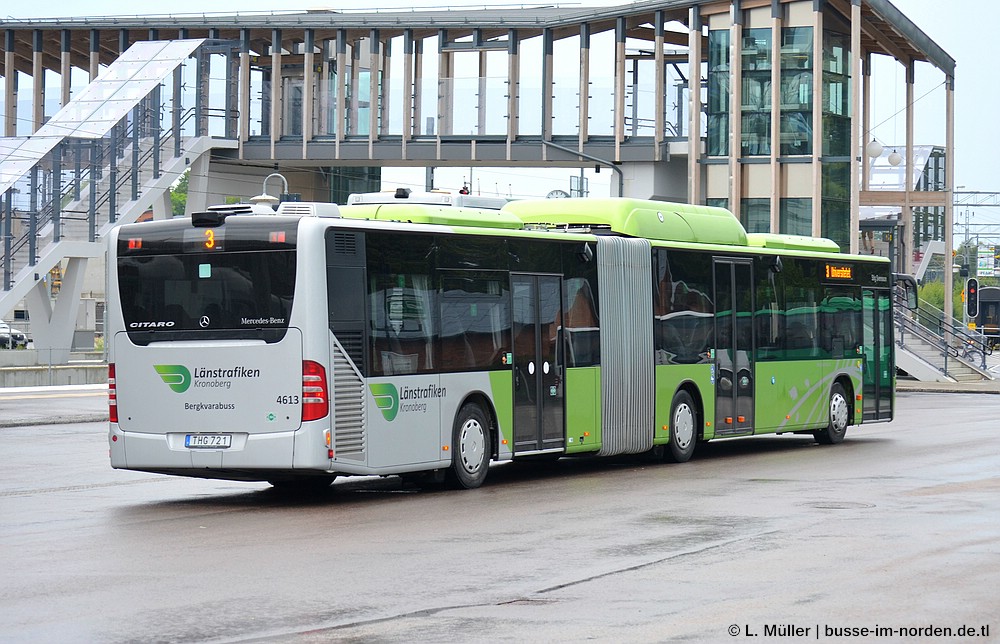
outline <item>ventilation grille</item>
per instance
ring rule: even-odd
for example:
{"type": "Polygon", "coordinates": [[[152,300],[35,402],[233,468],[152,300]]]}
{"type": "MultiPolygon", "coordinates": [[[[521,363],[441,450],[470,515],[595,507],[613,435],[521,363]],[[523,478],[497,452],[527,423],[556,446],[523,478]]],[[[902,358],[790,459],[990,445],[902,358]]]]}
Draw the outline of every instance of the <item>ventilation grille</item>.
{"type": "Polygon", "coordinates": [[[357,255],[357,235],[352,233],[344,233],[338,232],[333,234],[333,238],[332,249],[335,254],[344,255],[357,255]]]}
{"type": "Polygon", "coordinates": [[[358,371],[363,371],[364,345],[362,331],[351,331],[337,330],[336,335],[344,351],[356,367],[358,371]]]}
{"type": "Polygon", "coordinates": [[[340,217],[339,207],[335,204],[311,202],[283,202],[278,206],[277,215],[301,216],[306,217],[310,216],[321,217],[340,217]]]}
{"type": "Polygon", "coordinates": [[[334,369],[333,393],[335,430],[334,449],[336,458],[364,461],[366,448],[364,383],[339,345],[335,345],[333,353],[334,369]]]}

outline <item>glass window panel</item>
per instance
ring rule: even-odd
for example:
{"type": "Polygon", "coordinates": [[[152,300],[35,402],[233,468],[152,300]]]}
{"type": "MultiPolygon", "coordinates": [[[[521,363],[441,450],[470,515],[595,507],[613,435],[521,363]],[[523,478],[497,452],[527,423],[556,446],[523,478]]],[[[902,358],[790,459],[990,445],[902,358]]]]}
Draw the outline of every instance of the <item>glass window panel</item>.
{"type": "Polygon", "coordinates": [[[742,68],[742,156],[765,156],[770,154],[771,130],[771,29],[749,29],[744,32],[741,52],[742,68]]]}
{"type": "Polygon", "coordinates": [[[822,201],[821,205],[822,229],[822,236],[837,242],[843,252],[847,252],[850,246],[850,166],[848,162],[828,163],[822,165],[822,201]]]}
{"type": "Polygon", "coordinates": [[[679,251],[669,251],[660,248],[656,253],[655,261],[656,265],[654,301],[654,350],[657,364],[686,364],[707,362],[714,335],[714,315],[715,307],[710,296],[712,283],[711,255],[679,251]]]}
{"type": "Polygon", "coordinates": [[[749,198],[741,200],[741,209],[740,220],[747,232],[754,233],[765,233],[770,232],[770,199],[766,198],[749,198]]]}
{"type": "Polygon", "coordinates": [[[813,103],[812,90],[813,76],[812,43],[813,31],[811,27],[791,27],[782,29],[781,58],[781,138],[780,155],[806,155],[812,153],[812,117],[813,103]]]}
{"type": "Polygon", "coordinates": [[[850,156],[850,151],[851,81],[850,70],[850,38],[846,35],[825,30],[824,34],[823,67],[823,154],[827,156],[850,156]]]}
{"type": "Polygon", "coordinates": [[[730,34],[728,30],[710,30],[709,35],[708,100],[707,106],[708,124],[707,137],[708,155],[713,156],[723,156],[728,155],[730,83],[731,79],[730,66],[730,34]]]}
{"type": "Polygon", "coordinates": [[[812,200],[808,198],[782,198],[780,203],[779,232],[783,234],[806,235],[812,235],[812,200]]]}

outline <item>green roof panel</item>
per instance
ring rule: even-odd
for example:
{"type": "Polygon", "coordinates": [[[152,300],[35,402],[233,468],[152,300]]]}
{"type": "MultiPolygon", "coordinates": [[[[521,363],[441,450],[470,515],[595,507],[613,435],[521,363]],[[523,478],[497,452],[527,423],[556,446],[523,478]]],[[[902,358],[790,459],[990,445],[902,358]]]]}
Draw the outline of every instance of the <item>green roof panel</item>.
{"type": "Polygon", "coordinates": [[[513,201],[503,207],[502,211],[515,215],[527,225],[559,227],[607,227],[620,234],[657,240],[740,246],[747,246],[747,233],[737,218],[723,208],[627,198],[571,198],[513,201]]]}

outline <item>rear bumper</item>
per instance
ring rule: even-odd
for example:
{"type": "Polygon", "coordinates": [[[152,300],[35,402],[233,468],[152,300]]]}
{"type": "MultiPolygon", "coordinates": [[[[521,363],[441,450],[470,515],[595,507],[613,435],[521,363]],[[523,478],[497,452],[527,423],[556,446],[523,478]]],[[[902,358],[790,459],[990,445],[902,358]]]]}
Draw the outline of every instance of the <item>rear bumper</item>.
{"type": "MultiPolygon", "coordinates": [[[[325,471],[329,469],[329,461],[320,457],[326,455],[317,450],[311,462],[295,463],[294,455],[299,431],[291,432],[251,434],[232,432],[232,445],[224,449],[193,449],[184,447],[185,432],[158,434],[123,431],[117,424],[110,424],[109,443],[112,468],[149,471],[208,470],[272,470],[315,469],[325,471]]],[[[202,475],[192,472],[196,476],[202,475]]]]}

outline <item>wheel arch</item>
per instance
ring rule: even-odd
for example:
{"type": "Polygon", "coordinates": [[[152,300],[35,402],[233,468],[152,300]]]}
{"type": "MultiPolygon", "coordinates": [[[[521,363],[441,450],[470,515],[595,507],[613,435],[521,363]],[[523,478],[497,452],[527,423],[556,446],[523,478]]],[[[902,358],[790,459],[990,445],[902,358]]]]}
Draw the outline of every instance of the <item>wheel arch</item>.
{"type": "Polygon", "coordinates": [[[855,425],[855,387],[853,382],[847,373],[841,373],[836,376],[831,384],[831,392],[833,384],[840,384],[845,394],[848,410],[848,426],[855,425]]]}
{"type": "Polygon", "coordinates": [[[679,391],[684,391],[690,395],[695,406],[696,418],[696,440],[700,441],[704,439],[705,416],[704,401],[700,389],[694,381],[689,379],[685,379],[679,383],[671,397],[672,401],[679,391]]]}
{"type": "Polygon", "coordinates": [[[456,418],[465,405],[471,403],[477,404],[487,416],[491,450],[490,459],[496,460],[499,453],[498,449],[499,437],[498,416],[494,405],[490,397],[481,391],[475,390],[467,393],[460,403],[456,410],[456,418]]]}

